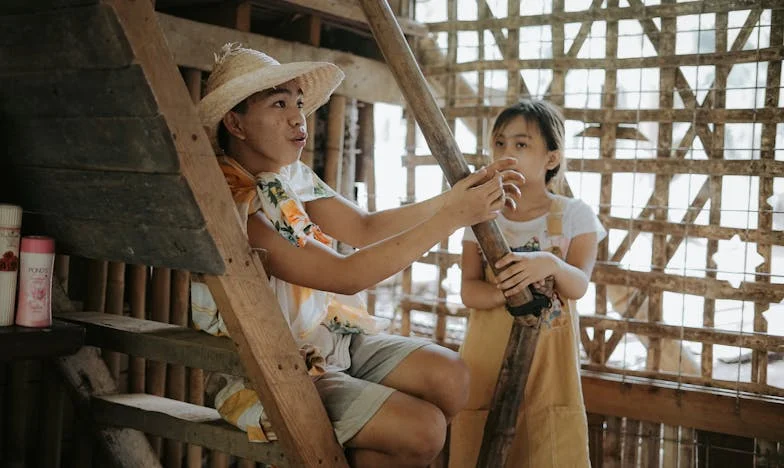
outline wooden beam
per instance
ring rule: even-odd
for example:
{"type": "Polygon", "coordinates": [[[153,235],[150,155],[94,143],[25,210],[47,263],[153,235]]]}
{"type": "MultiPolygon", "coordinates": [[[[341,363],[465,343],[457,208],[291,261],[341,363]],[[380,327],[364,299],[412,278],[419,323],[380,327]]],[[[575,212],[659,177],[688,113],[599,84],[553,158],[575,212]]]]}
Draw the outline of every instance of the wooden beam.
{"type": "Polygon", "coordinates": [[[747,437],[757,437],[775,440],[784,440],[784,403],[781,399],[719,390],[709,390],[692,385],[602,373],[582,370],[582,386],[587,412],[657,422],[670,425],[707,430],[747,437]]]}
{"type": "Polygon", "coordinates": [[[186,327],[122,316],[116,316],[88,311],[63,314],[57,315],[58,319],[83,327],[86,331],[86,342],[92,346],[124,353],[139,357],[192,367],[211,372],[222,372],[235,375],[244,375],[244,371],[235,345],[229,340],[211,335],[186,327]]]}
{"type": "Polygon", "coordinates": [[[384,63],[342,52],[306,45],[196,22],[158,13],[157,18],[171,52],[177,65],[207,71],[211,71],[214,61],[213,54],[219,50],[221,46],[228,42],[239,42],[248,47],[264,51],[282,63],[298,61],[322,61],[334,63],[346,73],[346,78],[338,88],[335,93],[367,102],[384,102],[394,104],[401,104],[403,100],[394,78],[384,63]],[[370,75],[373,79],[367,80],[370,75]]]}
{"type": "MultiPolygon", "coordinates": [[[[284,0],[284,2],[325,16],[325,17],[367,25],[367,19],[355,0],[284,0]]],[[[405,17],[397,17],[397,21],[404,34],[418,36],[426,36],[428,32],[427,26],[405,17]]]]}
{"type": "Polygon", "coordinates": [[[646,6],[641,4],[629,7],[618,7],[545,14],[520,16],[516,15],[503,18],[492,18],[481,20],[466,20],[450,22],[435,22],[427,24],[429,32],[447,32],[451,30],[464,31],[507,28],[518,28],[530,26],[549,26],[554,20],[565,23],[582,22],[588,20],[604,21],[633,20],[641,18],[670,17],[698,14],[716,13],[757,8],[764,9],[779,9],[784,8],[784,0],[733,0],[731,1],[709,3],[694,1],[679,3],[671,5],[654,5],[646,6]]]}
{"type": "Polygon", "coordinates": [[[0,327],[0,360],[4,361],[9,360],[39,359],[71,354],[81,347],[85,338],[85,330],[81,326],[54,320],[52,326],[47,328],[33,328],[14,326],[0,327]]]}
{"type": "MultiPolygon", "coordinates": [[[[159,111],[165,118],[172,132],[187,137],[176,140],[182,171],[204,216],[208,230],[226,264],[224,276],[209,276],[205,278],[217,303],[232,339],[237,345],[245,371],[268,415],[285,453],[293,465],[314,466],[320,461],[331,466],[346,466],[345,456],[335,437],[332,426],[314,385],[305,370],[296,344],[268,281],[261,262],[253,253],[237,219],[232,198],[212,149],[171,54],[165,37],[156,14],[148,3],[110,0],[118,16],[157,102],[159,111]]],[[[208,47],[203,51],[208,57],[220,47],[208,47]]],[[[187,35],[192,41],[199,36],[187,35]]]]}
{"type": "Polygon", "coordinates": [[[280,467],[292,466],[278,443],[257,443],[249,442],[246,434],[223,420],[216,410],[171,399],[145,394],[123,394],[103,396],[93,399],[91,406],[96,422],[105,425],[127,427],[164,438],[185,442],[228,453],[232,455],[270,464],[280,467]]]}

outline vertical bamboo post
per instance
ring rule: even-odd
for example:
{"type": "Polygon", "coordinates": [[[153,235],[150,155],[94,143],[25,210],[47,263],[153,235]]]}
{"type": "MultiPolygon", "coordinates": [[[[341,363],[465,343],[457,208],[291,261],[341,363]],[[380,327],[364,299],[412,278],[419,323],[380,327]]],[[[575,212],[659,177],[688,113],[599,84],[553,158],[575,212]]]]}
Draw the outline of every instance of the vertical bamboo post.
{"type": "MultiPolygon", "coordinates": [[[[552,0],[552,8],[553,20],[551,24],[552,38],[552,49],[553,61],[556,65],[565,57],[565,37],[564,24],[559,15],[564,12],[564,0],[552,0]]],[[[553,71],[553,76],[549,88],[549,96],[546,97],[554,104],[563,108],[565,101],[565,69],[562,67],[556,67],[553,71]]]]}
{"type": "MultiPolygon", "coordinates": [[[[696,452],[696,430],[692,428],[680,427],[680,433],[678,441],[678,468],[692,468],[696,466],[695,458],[696,452]]],[[[675,435],[677,436],[678,432],[676,427],[675,435]]]]}
{"type": "Polygon", "coordinates": [[[210,451],[209,466],[211,468],[224,468],[229,466],[229,462],[230,458],[228,454],[215,450],[210,451]]]}
{"type": "MultiPolygon", "coordinates": [[[[717,226],[721,224],[722,180],[721,175],[714,175],[709,177],[708,181],[710,189],[710,201],[709,224],[717,226]]],[[[714,108],[724,108],[726,104],[726,86],[729,66],[722,64],[716,64],[714,87],[712,91],[714,108]]],[[[728,51],[728,12],[716,13],[715,25],[716,51],[722,53],[728,51]]],[[[713,150],[709,157],[716,159],[724,159],[725,122],[714,122],[713,150]]],[[[718,250],[718,239],[708,239],[706,253],[706,278],[716,279],[716,264],[712,258],[718,250]]],[[[713,368],[713,345],[703,343],[701,357],[701,376],[712,378],[713,368]]],[[[703,308],[703,327],[713,327],[715,314],[715,300],[711,298],[705,298],[703,308]]]]}
{"type": "MultiPolygon", "coordinates": [[[[659,109],[663,111],[673,108],[676,73],[677,66],[667,66],[660,69],[659,96],[659,109]]],[[[655,175],[654,193],[658,195],[656,206],[653,213],[654,220],[667,221],[668,217],[669,194],[671,178],[663,175],[655,175]]],[[[676,17],[662,17],[661,22],[661,33],[659,37],[659,54],[667,57],[675,55],[676,25],[676,17]]],[[[660,272],[664,270],[668,261],[667,256],[667,236],[663,233],[655,233],[653,237],[652,260],[652,271],[660,272]]],[[[670,159],[672,152],[672,134],[673,126],[671,122],[659,122],[657,144],[657,159],[670,159]]],[[[661,289],[652,289],[649,294],[648,305],[648,321],[653,322],[658,322],[662,320],[662,307],[663,293],[661,289]]],[[[649,341],[647,357],[647,368],[651,370],[659,370],[661,360],[661,339],[652,337],[649,341]]],[[[662,4],[669,3],[674,4],[675,0],[664,0],[662,4]]]]}
{"type": "Polygon", "coordinates": [[[97,312],[103,313],[105,309],[106,294],[108,269],[108,265],[106,261],[98,260],[89,260],[88,265],[88,270],[87,274],[88,280],[87,289],[84,307],[86,311],[97,312]]]}
{"type": "MultiPolygon", "coordinates": [[[[367,195],[367,210],[372,213],[376,211],[376,195],[374,161],[375,157],[374,150],[375,139],[374,124],[374,108],[372,103],[363,103],[358,112],[359,128],[358,142],[357,145],[359,150],[362,163],[362,178],[365,182],[367,195]]],[[[368,290],[367,305],[368,312],[372,315],[375,315],[375,308],[378,286],[376,285],[368,290]]]]}
{"type": "MultiPolygon", "coordinates": [[[[169,324],[170,316],[171,276],[171,269],[163,267],[157,267],[153,269],[152,277],[151,298],[151,320],[169,324]]],[[[158,361],[147,361],[147,393],[154,395],[161,396],[165,395],[167,363],[158,361]]],[[[150,437],[150,442],[154,452],[159,456],[161,456],[162,442],[160,437],[150,437]]]]}
{"type": "MultiPolygon", "coordinates": [[[[416,121],[410,111],[406,108],[405,112],[406,124],[406,145],[405,149],[408,162],[406,165],[406,196],[402,204],[410,204],[416,202],[416,166],[410,161],[416,153],[416,121]]],[[[400,331],[401,336],[410,336],[411,330],[411,314],[410,299],[413,293],[413,265],[410,265],[402,271],[402,284],[403,300],[400,305],[401,314],[400,331]]]]}
{"type": "Polygon", "coordinates": [[[622,467],[637,467],[637,458],[639,446],[639,430],[640,422],[629,418],[625,418],[625,424],[623,433],[624,437],[623,437],[622,460],[621,458],[622,467]]]}
{"type": "MultiPolygon", "coordinates": [[[[605,75],[602,98],[602,108],[607,109],[616,109],[617,69],[608,63],[605,69],[605,75]]],[[[599,212],[600,216],[609,216],[611,211],[612,197],[612,174],[602,173],[600,177],[600,187],[599,212]]],[[[600,158],[609,160],[615,157],[616,125],[602,125],[603,131],[600,137],[600,158]]],[[[605,52],[605,57],[617,57],[618,41],[618,21],[608,21],[606,25],[605,52]]],[[[605,363],[609,357],[606,353],[604,332],[594,330],[594,347],[595,353],[591,357],[594,362],[605,363]]],[[[607,285],[597,283],[595,287],[595,315],[607,315],[607,285]]],[[[597,262],[607,261],[609,254],[609,235],[598,244],[597,262]]],[[[608,0],[607,8],[618,8],[619,0],[608,0]]]]}
{"type": "MultiPolygon", "coordinates": [[[[171,277],[171,323],[182,327],[188,326],[190,282],[190,273],[182,270],[173,270],[171,277]]],[[[186,401],[186,375],[184,366],[171,364],[167,368],[166,397],[180,401],[186,401]]],[[[166,440],[165,445],[165,467],[170,468],[179,468],[182,462],[183,450],[182,443],[174,440],[166,440]]]]}
{"type": "MultiPolygon", "coordinates": [[[[507,92],[506,101],[507,105],[513,104],[519,100],[523,91],[524,82],[516,63],[520,56],[520,29],[516,28],[508,28],[506,44],[498,44],[502,49],[506,49],[506,57],[509,61],[507,72],[507,92]]],[[[521,0],[507,0],[507,13],[510,18],[518,16],[520,12],[521,0]]]]}
{"type": "Polygon", "coordinates": [[[344,129],[346,109],[346,97],[339,95],[333,95],[329,103],[327,129],[327,137],[326,158],[324,175],[325,175],[324,181],[331,187],[337,191],[340,191],[344,142],[344,129]]]}
{"type": "Polygon", "coordinates": [[[345,120],[345,127],[343,151],[343,156],[341,165],[340,186],[339,191],[342,196],[351,201],[356,201],[355,191],[356,177],[356,162],[357,150],[358,128],[358,117],[357,99],[346,99],[345,120]]]}
{"type": "MultiPolygon", "coordinates": [[[[129,286],[128,291],[131,317],[139,319],[146,319],[146,299],[147,277],[147,267],[143,265],[129,265],[128,277],[129,286]]],[[[132,393],[144,393],[145,389],[145,358],[131,357],[129,360],[129,391],[132,393]]]]}
{"type": "MultiPolygon", "coordinates": [[[[123,315],[125,280],[125,264],[121,262],[109,262],[107,276],[106,313],[114,315],[123,315]]],[[[103,351],[102,353],[112,376],[120,391],[123,392],[127,389],[120,385],[120,377],[121,355],[122,354],[110,351],[103,351]]]]}
{"type": "Polygon", "coordinates": [[[40,456],[39,465],[43,468],[61,468],[61,457],[65,400],[65,392],[56,369],[50,363],[46,363],[43,378],[44,386],[44,399],[42,412],[44,424],[41,432],[42,436],[40,444],[40,456]]]}
{"type": "Polygon", "coordinates": [[[622,418],[611,416],[606,419],[606,432],[602,449],[603,457],[602,468],[619,468],[621,459],[621,438],[622,418]]]}
{"type": "Polygon", "coordinates": [[[641,421],[640,425],[641,437],[641,443],[640,462],[641,466],[650,467],[658,467],[660,459],[661,435],[662,425],[655,422],[645,421],[641,421]]]}
{"type": "MultiPolygon", "coordinates": [[[[190,368],[187,374],[187,398],[188,402],[199,405],[204,405],[204,374],[202,369],[190,368]]],[[[186,80],[188,88],[194,103],[198,103],[201,97],[201,80],[202,74],[200,70],[194,69],[188,69],[186,72],[186,80]]],[[[186,452],[186,468],[202,468],[202,462],[203,448],[197,445],[188,444],[186,452]]],[[[190,323],[190,315],[187,310],[189,298],[186,296],[183,300],[181,286],[183,272],[178,272],[175,282],[174,291],[178,308],[182,307],[181,301],[185,300],[186,313],[184,325],[190,323]]],[[[182,317],[179,316],[180,311],[175,314],[178,321],[182,322],[182,317]]],[[[308,137],[308,144],[312,144],[313,137],[308,137]]],[[[308,123],[308,133],[313,131],[308,123]]],[[[316,114],[311,114],[310,119],[316,114]]]]}
{"type": "MultiPolygon", "coordinates": [[[[774,178],[767,174],[760,174],[759,182],[758,211],[758,230],[771,234],[773,226],[773,211],[767,201],[773,195],[774,183],[774,178]]],[[[767,67],[765,101],[765,108],[774,109],[779,106],[780,87],[782,71],[782,60],[774,60],[768,62],[767,67]]],[[[760,156],[761,160],[770,161],[775,160],[777,121],[769,121],[762,125],[760,156]]],[[[769,241],[757,244],[757,253],[763,257],[763,261],[757,268],[756,282],[767,283],[771,282],[772,245],[769,241]]],[[[752,354],[752,381],[762,384],[767,384],[768,356],[765,351],[754,350],[752,354]]],[[[773,8],[771,21],[770,46],[781,48],[784,43],[784,10],[773,8]]],[[[763,313],[769,310],[769,302],[755,302],[754,309],[754,332],[767,332],[767,321],[763,313]]]]}
{"type": "Polygon", "coordinates": [[[663,439],[662,446],[663,450],[662,463],[662,468],[679,468],[678,458],[679,438],[677,426],[665,425],[663,429],[663,439]]]}
{"type": "Polygon", "coordinates": [[[58,282],[63,288],[67,293],[68,289],[69,263],[70,260],[68,255],[57,254],[55,258],[54,269],[54,275],[58,282]]]}
{"type": "Polygon", "coordinates": [[[604,430],[605,416],[600,414],[588,413],[587,418],[589,438],[589,455],[592,468],[603,468],[603,452],[604,430]]]}

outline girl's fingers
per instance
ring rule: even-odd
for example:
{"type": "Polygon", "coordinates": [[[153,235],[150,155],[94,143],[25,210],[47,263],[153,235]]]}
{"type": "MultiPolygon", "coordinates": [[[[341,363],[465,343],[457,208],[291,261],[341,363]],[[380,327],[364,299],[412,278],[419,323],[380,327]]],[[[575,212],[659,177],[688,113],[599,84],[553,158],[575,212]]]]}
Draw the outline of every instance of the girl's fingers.
{"type": "Polygon", "coordinates": [[[498,288],[505,291],[510,289],[517,285],[527,281],[529,279],[529,275],[524,271],[521,271],[507,279],[503,281],[498,283],[498,288]]]}
{"type": "Polygon", "coordinates": [[[495,263],[496,269],[502,270],[506,266],[517,261],[522,261],[523,259],[514,253],[510,252],[505,255],[495,263]]]}

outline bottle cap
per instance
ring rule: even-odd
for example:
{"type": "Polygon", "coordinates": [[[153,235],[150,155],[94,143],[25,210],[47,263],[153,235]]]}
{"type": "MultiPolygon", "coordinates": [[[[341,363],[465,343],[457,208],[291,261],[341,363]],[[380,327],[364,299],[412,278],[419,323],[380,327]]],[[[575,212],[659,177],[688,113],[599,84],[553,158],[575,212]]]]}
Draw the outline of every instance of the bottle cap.
{"type": "Polygon", "coordinates": [[[54,239],[46,236],[26,236],[21,239],[21,246],[20,251],[28,253],[42,253],[47,254],[55,252],[54,239]]]}
{"type": "Polygon", "coordinates": [[[13,228],[19,228],[21,224],[23,211],[21,207],[15,205],[5,204],[0,204],[0,227],[13,228]]]}

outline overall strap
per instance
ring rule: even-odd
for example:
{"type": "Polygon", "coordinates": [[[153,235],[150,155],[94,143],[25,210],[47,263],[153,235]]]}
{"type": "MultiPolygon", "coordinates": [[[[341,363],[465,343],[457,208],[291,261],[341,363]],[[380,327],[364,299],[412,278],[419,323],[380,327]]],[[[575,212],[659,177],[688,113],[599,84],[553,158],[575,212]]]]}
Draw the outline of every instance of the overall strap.
{"type": "Polygon", "coordinates": [[[550,237],[558,237],[563,235],[563,216],[565,205],[565,200],[559,197],[554,199],[551,205],[550,210],[547,216],[547,235],[550,237]]]}

